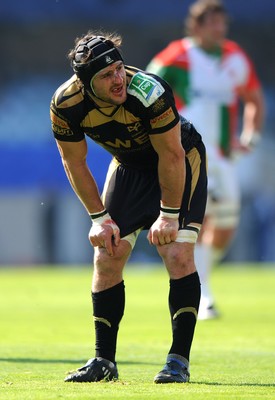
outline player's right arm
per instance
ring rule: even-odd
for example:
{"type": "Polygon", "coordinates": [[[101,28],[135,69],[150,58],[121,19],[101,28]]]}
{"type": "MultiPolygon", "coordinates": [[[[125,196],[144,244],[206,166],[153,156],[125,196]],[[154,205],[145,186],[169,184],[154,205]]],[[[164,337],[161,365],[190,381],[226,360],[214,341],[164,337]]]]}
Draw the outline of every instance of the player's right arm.
{"type": "Polygon", "coordinates": [[[81,142],[68,142],[56,140],[58,149],[60,153],[65,172],[72,187],[89,214],[101,212],[104,208],[99,193],[97,185],[91,173],[86,161],[87,153],[87,144],[84,138],[81,142]]]}
{"type": "MultiPolygon", "coordinates": [[[[69,181],[74,191],[86,209],[89,214],[99,214],[105,209],[100,197],[97,185],[87,164],[87,144],[85,138],[79,142],[68,142],[56,140],[57,144],[62,160],[63,166],[69,181]]],[[[107,212],[106,214],[93,220],[93,225],[89,234],[89,239],[92,245],[106,248],[109,255],[113,255],[113,244],[118,245],[119,241],[119,229],[107,212]]]]}
{"type": "Polygon", "coordinates": [[[243,111],[242,132],[240,138],[240,142],[247,150],[251,150],[259,141],[264,122],[265,114],[265,104],[262,86],[253,64],[250,58],[243,50],[239,50],[242,62],[242,69],[239,65],[237,70],[240,74],[240,81],[236,91],[238,96],[243,103],[243,111]]]}
{"type": "Polygon", "coordinates": [[[243,101],[243,126],[242,133],[240,138],[242,145],[243,145],[249,148],[253,148],[253,144],[257,144],[260,138],[261,133],[263,126],[265,115],[265,109],[264,98],[263,93],[260,87],[253,90],[240,92],[239,94],[243,101]]]}

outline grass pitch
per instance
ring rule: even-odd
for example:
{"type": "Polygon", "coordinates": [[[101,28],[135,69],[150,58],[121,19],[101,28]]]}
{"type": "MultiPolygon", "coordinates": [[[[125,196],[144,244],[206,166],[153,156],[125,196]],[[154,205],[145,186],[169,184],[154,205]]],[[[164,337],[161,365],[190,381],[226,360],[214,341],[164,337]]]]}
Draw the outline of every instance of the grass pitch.
{"type": "Polygon", "coordinates": [[[225,265],[214,270],[212,282],[218,305],[222,316],[219,320],[207,321],[198,321],[191,356],[191,382],[187,384],[156,385],[152,381],[155,374],[162,368],[170,343],[171,336],[167,302],[168,288],[168,277],[163,268],[155,265],[149,266],[128,265],[125,272],[126,296],[126,306],[125,315],[120,327],[117,356],[120,378],[118,382],[81,383],[64,383],[63,379],[68,372],[76,369],[94,355],[93,348],[94,338],[90,294],[91,268],[41,268],[0,268],[0,302],[1,306],[0,333],[0,400],[56,400],[60,399],[81,400],[91,399],[110,400],[164,400],[168,399],[201,400],[246,400],[275,399],[275,266],[255,265],[225,265]]]}

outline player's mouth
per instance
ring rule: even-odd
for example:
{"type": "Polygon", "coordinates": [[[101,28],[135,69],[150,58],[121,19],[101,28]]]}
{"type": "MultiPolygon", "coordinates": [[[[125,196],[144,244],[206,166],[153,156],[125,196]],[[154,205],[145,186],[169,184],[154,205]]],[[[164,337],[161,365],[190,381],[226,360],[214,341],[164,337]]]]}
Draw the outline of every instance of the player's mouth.
{"type": "Polygon", "coordinates": [[[120,85],[118,86],[117,86],[113,88],[112,88],[111,92],[116,96],[122,96],[124,93],[124,85],[120,85]]]}

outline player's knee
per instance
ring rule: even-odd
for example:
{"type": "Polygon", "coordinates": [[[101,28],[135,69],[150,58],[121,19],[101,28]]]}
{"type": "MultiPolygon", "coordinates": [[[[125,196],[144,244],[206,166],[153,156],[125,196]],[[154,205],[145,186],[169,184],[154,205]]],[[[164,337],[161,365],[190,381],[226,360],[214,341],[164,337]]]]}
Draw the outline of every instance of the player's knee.
{"type": "Polygon", "coordinates": [[[94,265],[98,268],[102,270],[114,270],[123,268],[131,252],[131,246],[125,241],[122,245],[122,240],[118,247],[114,247],[114,251],[112,256],[109,255],[105,248],[96,247],[94,253],[94,265]]]}
{"type": "Polygon", "coordinates": [[[175,243],[171,245],[161,246],[158,247],[158,251],[164,262],[171,278],[176,279],[182,277],[191,273],[195,271],[194,256],[194,245],[189,243],[182,243],[180,244],[175,242],[175,243]]]}

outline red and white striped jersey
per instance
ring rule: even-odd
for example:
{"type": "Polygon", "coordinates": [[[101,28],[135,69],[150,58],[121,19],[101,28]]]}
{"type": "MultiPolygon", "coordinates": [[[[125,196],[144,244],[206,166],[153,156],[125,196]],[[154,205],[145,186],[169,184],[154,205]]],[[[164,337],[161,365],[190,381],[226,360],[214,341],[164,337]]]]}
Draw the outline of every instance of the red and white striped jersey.
{"type": "Polygon", "coordinates": [[[248,91],[258,88],[260,84],[251,61],[244,51],[233,41],[225,40],[221,48],[214,52],[207,52],[197,45],[194,39],[188,37],[170,43],[165,49],[155,56],[146,69],[165,79],[171,86],[175,96],[177,109],[187,119],[191,121],[202,135],[206,147],[219,148],[224,154],[228,154],[236,138],[238,109],[238,91],[243,90],[248,91]]]}

